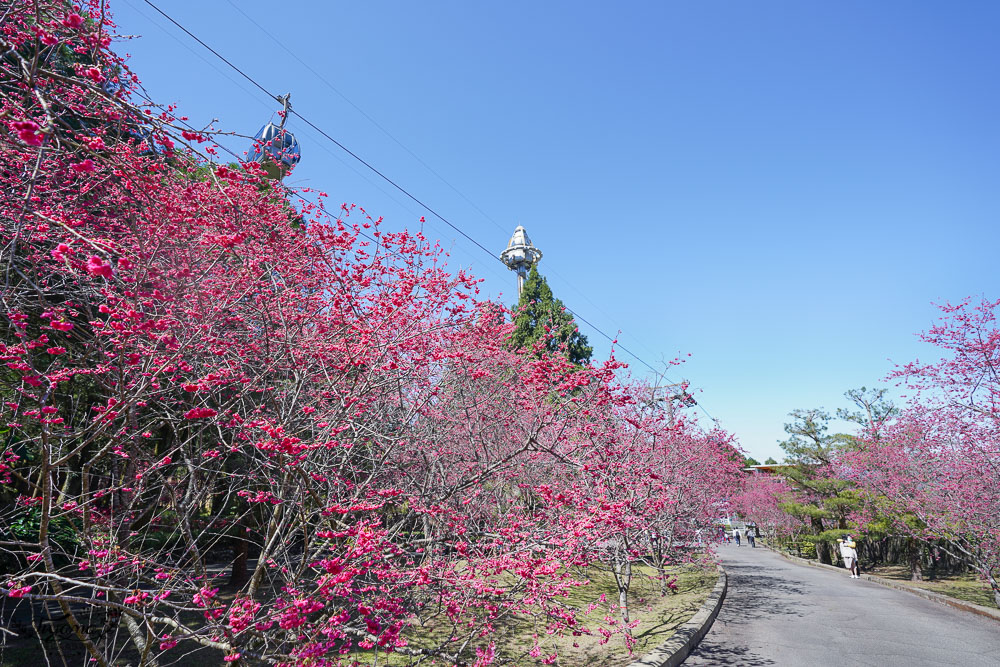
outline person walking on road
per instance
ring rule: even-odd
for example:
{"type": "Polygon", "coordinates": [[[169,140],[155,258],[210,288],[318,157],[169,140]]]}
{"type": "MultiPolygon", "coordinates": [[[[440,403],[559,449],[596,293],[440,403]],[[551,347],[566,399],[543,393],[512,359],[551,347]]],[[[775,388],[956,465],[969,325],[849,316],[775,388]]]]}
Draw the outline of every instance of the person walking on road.
{"type": "Polygon", "coordinates": [[[755,548],[755,539],[754,530],[748,527],[745,530],[745,534],[748,544],[753,548],[755,548]]]}
{"type": "Polygon", "coordinates": [[[740,546],[740,533],[739,529],[734,527],[732,531],[732,536],[736,543],[736,546],[740,546]]]}
{"type": "Polygon", "coordinates": [[[844,561],[845,566],[851,573],[851,578],[855,579],[859,578],[860,569],[859,568],[856,547],[856,543],[851,535],[847,535],[843,538],[838,540],[841,555],[844,561]]]}

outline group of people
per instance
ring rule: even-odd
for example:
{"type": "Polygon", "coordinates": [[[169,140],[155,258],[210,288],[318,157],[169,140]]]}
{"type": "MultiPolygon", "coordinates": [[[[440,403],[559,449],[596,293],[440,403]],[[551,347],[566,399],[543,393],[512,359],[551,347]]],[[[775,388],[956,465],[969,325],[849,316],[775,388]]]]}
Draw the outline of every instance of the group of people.
{"type": "MultiPolygon", "coordinates": [[[[860,578],[860,568],[858,560],[857,545],[852,535],[848,534],[837,540],[841,557],[853,580],[860,578]]],[[[742,529],[733,527],[731,532],[722,531],[722,541],[727,542],[734,541],[736,546],[740,546],[743,536],[751,547],[755,548],[755,531],[749,527],[742,529]]]]}
{"type": "MultiPolygon", "coordinates": [[[[749,527],[742,530],[734,527],[732,530],[731,535],[732,540],[736,542],[736,546],[740,546],[741,542],[741,537],[745,535],[746,540],[749,545],[754,548],[756,547],[755,540],[755,531],[749,527]]],[[[723,536],[726,536],[725,532],[723,536]]]]}

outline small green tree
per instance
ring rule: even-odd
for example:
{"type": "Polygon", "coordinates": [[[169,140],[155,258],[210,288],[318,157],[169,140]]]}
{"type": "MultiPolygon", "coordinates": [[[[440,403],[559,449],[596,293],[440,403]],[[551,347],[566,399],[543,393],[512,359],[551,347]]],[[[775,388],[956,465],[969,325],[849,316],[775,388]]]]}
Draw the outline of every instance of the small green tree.
{"type": "Polygon", "coordinates": [[[587,339],[579,330],[574,320],[560,300],[555,298],[545,278],[541,275],[533,265],[524,286],[517,308],[514,321],[516,327],[509,344],[515,349],[532,349],[540,341],[544,341],[544,346],[549,352],[564,354],[572,363],[582,365],[590,361],[593,349],[588,343],[587,339]]]}

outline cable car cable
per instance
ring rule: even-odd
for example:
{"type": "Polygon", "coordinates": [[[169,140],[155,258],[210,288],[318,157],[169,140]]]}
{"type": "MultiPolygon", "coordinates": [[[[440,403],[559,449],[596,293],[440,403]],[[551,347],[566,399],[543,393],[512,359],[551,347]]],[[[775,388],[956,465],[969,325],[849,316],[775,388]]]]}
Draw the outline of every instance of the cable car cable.
{"type": "Polygon", "coordinates": [[[363,109],[352,101],[340,90],[306,61],[301,58],[278,38],[247,13],[233,0],[226,1],[247,20],[279,46],[309,72],[352,107],[368,121],[418,162],[432,174],[464,200],[486,219],[503,232],[508,231],[455,186],[391,133],[363,109]]]}
{"type": "MultiPolygon", "coordinates": [[[[287,53],[314,76],[342,99],[443,183],[457,194],[496,228],[506,233],[506,229],[437,171],[393,135],[314,68],[246,12],[233,0],[226,1],[248,21],[287,53]]],[[[551,267],[545,272],[562,280],[578,295],[609,320],[613,318],[609,315],[583,291],[577,288],[551,267]]],[[[657,354],[641,340],[636,340],[648,353],[657,354]]]]}
{"type": "MultiPolygon", "coordinates": [[[[340,148],[395,188],[497,261],[501,261],[495,254],[432,208],[397,183],[307,118],[292,108],[287,112],[295,115],[315,131],[340,148]]],[[[230,67],[261,91],[280,104],[283,99],[278,95],[274,94],[162,10],[150,0],[142,0],[149,6],[230,67]]],[[[566,311],[589,326],[595,331],[639,362],[655,374],[660,373],[657,369],[599,328],[594,325],[567,306],[566,311]]],[[[711,420],[716,421],[699,402],[698,406],[711,420]]]]}

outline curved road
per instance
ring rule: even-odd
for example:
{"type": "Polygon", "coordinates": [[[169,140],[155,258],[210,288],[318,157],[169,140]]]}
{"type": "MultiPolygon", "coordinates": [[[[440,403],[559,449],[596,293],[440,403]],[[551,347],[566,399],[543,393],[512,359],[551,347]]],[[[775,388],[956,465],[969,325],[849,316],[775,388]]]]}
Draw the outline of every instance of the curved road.
{"type": "Polygon", "coordinates": [[[795,666],[822,667],[915,667],[951,665],[994,667],[1000,664],[1000,623],[861,579],[852,581],[847,574],[796,564],[762,547],[752,549],[745,545],[720,545],[719,552],[729,577],[728,593],[714,626],[683,665],[795,666]]]}

